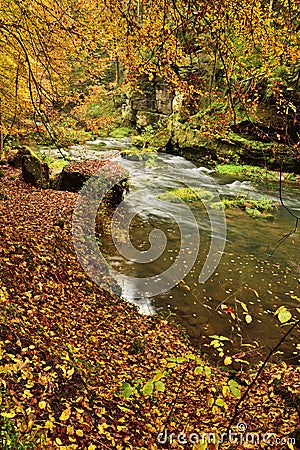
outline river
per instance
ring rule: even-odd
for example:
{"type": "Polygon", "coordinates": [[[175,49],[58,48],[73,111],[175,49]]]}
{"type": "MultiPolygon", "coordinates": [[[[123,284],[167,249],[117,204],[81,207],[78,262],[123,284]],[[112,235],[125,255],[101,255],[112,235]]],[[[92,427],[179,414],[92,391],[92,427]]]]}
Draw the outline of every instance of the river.
{"type": "MultiPolygon", "coordinates": [[[[279,187],[264,182],[258,183],[218,175],[204,167],[196,167],[182,157],[159,153],[159,159],[150,161],[134,160],[118,157],[118,161],[130,172],[131,191],[125,198],[126,210],[132,218],[129,234],[132,246],[145,255],[150,247],[149,238],[151,231],[159,229],[165,236],[164,251],[148,262],[122,256],[116,248],[114,240],[108,235],[102,243],[101,250],[109,264],[116,270],[130,278],[129,284],[121,281],[122,297],[138,305],[141,313],[150,314],[158,312],[168,319],[172,317],[183,326],[195,344],[222,364],[223,352],[230,354],[237,361],[242,360],[255,361],[266,354],[275,346],[287,329],[288,325],[281,325],[274,313],[280,306],[285,306],[294,316],[299,318],[300,294],[299,231],[290,234],[295,225],[295,219],[279,203],[279,187]],[[265,197],[278,203],[278,208],[269,220],[251,218],[241,209],[226,209],[226,231],[222,224],[222,214],[213,219],[220,222],[213,232],[210,213],[201,200],[187,205],[188,212],[181,203],[162,201],[158,196],[172,189],[182,187],[197,187],[215,191],[228,199],[241,194],[257,198],[265,197]],[[139,279],[155,277],[157,282],[161,283],[160,275],[173,268],[181,250],[183,227],[187,232],[185,243],[186,255],[194,254],[198,234],[200,239],[194,262],[175,284],[170,279],[170,289],[166,288],[165,283],[158,294],[148,295],[143,292],[139,279]],[[212,274],[205,282],[199,282],[212,240],[216,243],[215,261],[219,262],[212,274]],[[189,210],[195,219],[197,225],[190,223],[189,210]],[[221,247],[224,231],[226,235],[224,252],[221,247]],[[209,336],[224,336],[230,340],[215,339],[209,336]]],[[[284,343],[275,357],[297,364],[300,360],[300,330],[295,330],[284,343]]],[[[130,140],[103,139],[84,146],[86,154],[93,158],[98,151],[96,147],[99,142],[105,142],[108,150],[130,146],[130,140]]],[[[300,189],[283,190],[284,204],[296,215],[300,216],[300,189]]],[[[152,244],[160,242],[161,234],[157,234],[152,244]]],[[[74,151],[83,151],[77,146],[74,151]]]]}

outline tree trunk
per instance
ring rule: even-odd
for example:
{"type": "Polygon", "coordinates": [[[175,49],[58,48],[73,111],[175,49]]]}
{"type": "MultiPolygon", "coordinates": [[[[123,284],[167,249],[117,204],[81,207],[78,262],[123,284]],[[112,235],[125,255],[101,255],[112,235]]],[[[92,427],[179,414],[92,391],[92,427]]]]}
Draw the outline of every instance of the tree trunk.
{"type": "Polygon", "coordinates": [[[138,22],[141,26],[143,23],[143,4],[142,0],[140,0],[138,1],[137,10],[137,14],[138,22]]]}
{"type": "Polygon", "coordinates": [[[3,158],[3,151],[4,151],[3,147],[3,143],[4,139],[3,138],[2,121],[2,100],[0,97],[0,160],[4,159],[3,158]]]}
{"type": "Polygon", "coordinates": [[[116,56],[115,61],[115,76],[116,74],[115,79],[116,85],[119,86],[120,82],[120,65],[119,58],[120,57],[116,56]]]}

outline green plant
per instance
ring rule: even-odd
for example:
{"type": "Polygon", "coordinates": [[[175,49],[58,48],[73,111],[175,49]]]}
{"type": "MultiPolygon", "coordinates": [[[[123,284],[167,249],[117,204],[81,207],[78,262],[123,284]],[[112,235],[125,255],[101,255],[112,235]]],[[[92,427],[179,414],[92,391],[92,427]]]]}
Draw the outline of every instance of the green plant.
{"type": "Polygon", "coordinates": [[[224,336],[212,335],[208,337],[211,339],[210,346],[211,346],[216,349],[218,353],[221,358],[224,357],[224,348],[225,342],[230,342],[230,339],[224,336]]]}
{"type": "Polygon", "coordinates": [[[8,413],[1,413],[0,426],[0,440],[1,450],[34,450],[36,444],[28,442],[24,442],[21,438],[20,433],[17,431],[15,422],[9,418],[5,418],[4,414],[10,414],[8,413]]]}

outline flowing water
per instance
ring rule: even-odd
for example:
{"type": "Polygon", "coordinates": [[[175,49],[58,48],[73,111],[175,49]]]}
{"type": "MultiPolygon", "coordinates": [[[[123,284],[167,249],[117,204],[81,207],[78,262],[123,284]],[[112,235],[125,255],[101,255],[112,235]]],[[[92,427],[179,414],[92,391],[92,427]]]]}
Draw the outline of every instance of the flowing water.
{"type": "MultiPolygon", "coordinates": [[[[136,262],[121,255],[115,247],[113,240],[108,235],[100,248],[110,265],[119,272],[133,278],[158,277],[175,263],[179,255],[182,236],[176,215],[189,231],[185,244],[188,253],[193,253],[197,232],[200,236],[200,244],[195,263],[180,283],[155,296],[139,295],[139,281],[121,285],[123,297],[139,306],[141,312],[148,314],[159,312],[169,318],[171,314],[186,329],[192,340],[206,352],[211,353],[212,335],[229,337],[230,341],[225,341],[225,351],[239,359],[255,360],[275,346],[289,326],[282,326],[274,312],[281,306],[285,306],[295,317],[299,317],[300,293],[299,231],[292,232],[295,226],[295,220],[287,210],[279,205],[279,188],[264,182],[258,184],[217,175],[204,167],[197,167],[183,158],[160,153],[157,161],[134,161],[119,157],[119,161],[130,173],[131,189],[125,200],[127,210],[134,216],[130,228],[130,239],[136,249],[145,253],[150,248],[149,235],[155,229],[161,230],[167,238],[164,252],[149,262],[136,262]],[[239,209],[226,209],[227,234],[225,247],[216,270],[203,284],[198,279],[207,257],[212,240],[211,221],[207,210],[201,201],[187,204],[197,222],[198,230],[189,225],[190,216],[186,214],[180,203],[162,201],[157,197],[173,188],[188,186],[210,189],[212,185],[220,195],[231,198],[241,193],[256,198],[266,197],[278,203],[278,209],[269,220],[250,218],[246,212],[239,209]]],[[[278,357],[294,363],[300,363],[300,334],[297,328],[279,349],[278,357]]],[[[300,189],[283,190],[284,203],[296,215],[300,216],[300,189]]],[[[101,139],[107,143],[109,151],[120,146],[120,141],[101,139]]],[[[223,238],[218,227],[214,231],[216,240],[223,238]]],[[[125,146],[130,146],[127,139],[125,146]]],[[[218,356],[218,349],[213,353],[218,356]]]]}

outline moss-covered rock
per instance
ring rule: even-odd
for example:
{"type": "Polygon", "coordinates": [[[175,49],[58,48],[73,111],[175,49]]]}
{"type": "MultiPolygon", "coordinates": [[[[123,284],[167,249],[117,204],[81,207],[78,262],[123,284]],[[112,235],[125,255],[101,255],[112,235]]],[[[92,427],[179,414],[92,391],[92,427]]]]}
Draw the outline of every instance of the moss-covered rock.
{"type": "Polygon", "coordinates": [[[119,127],[113,130],[109,135],[110,137],[117,138],[117,139],[126,137],[131,136],[136,131],[132,129],[133,128],[123,126],[125,127],[119,127]]]}
{"type": "Polygon", "coordinates": [[[202,188],[176,188],[167,192],[159,194],[158,197],[161,200],[175,202],[182,200],[185,202],[190,202],[190,203],[202,201],[212,201],[214,197],[214,194],[207,190],[202,188]]]}
{"type": "Polygon", "coordinates": [[[211,166],[215,164],[235,164],[254,165],[262,167],[266,167],[271,170],[279,170],[283,161],[285,171],[300,174],[300,163],[293,153],[292,147],[284,144],[281,140],[274,141],[259,139],[259,136],[246,135],[238,133],[239,127],[233,128],[235,132],[229,127],[227,131],[218,136],[209,136],[203,124],[200,113],[194,116],[182,118],[178,112],[170,116],[167,126],[157,132],[157,136],[165,134],[169,138],[163,150],[176,155],[183,156],[196,163],[211,166]]]}
{"type": "Polygon", "coordinates": [[[30,151],[30,153],[22,156],[22,175],[25,182],[33,185],[39,188],[49,188],[49,168],[47,164],[41,161],[38,157],[34,152],[30,151]]]}
{"type": "Polygon", "coordinates": [[[158,123],[164,116],[160,113],[145,110],[141,110],[137,112],[136,117],[136,125],[138,129],[142,129],[150,125],[154,125],[158,123]]]}
{"type": "Polygon", "coordinates": [[[233,198],[224,198],[220,201],[211,203],[210,206],[212,209],[233,208],[237,208],[242,210],[246,212],[250,217],[255,218],[259,218],[267,220],[273,219],[278,210],[278,205],[270,199],[263,197],[260,199],[256,199],[243,195],[238,195],[233,198]]]}

